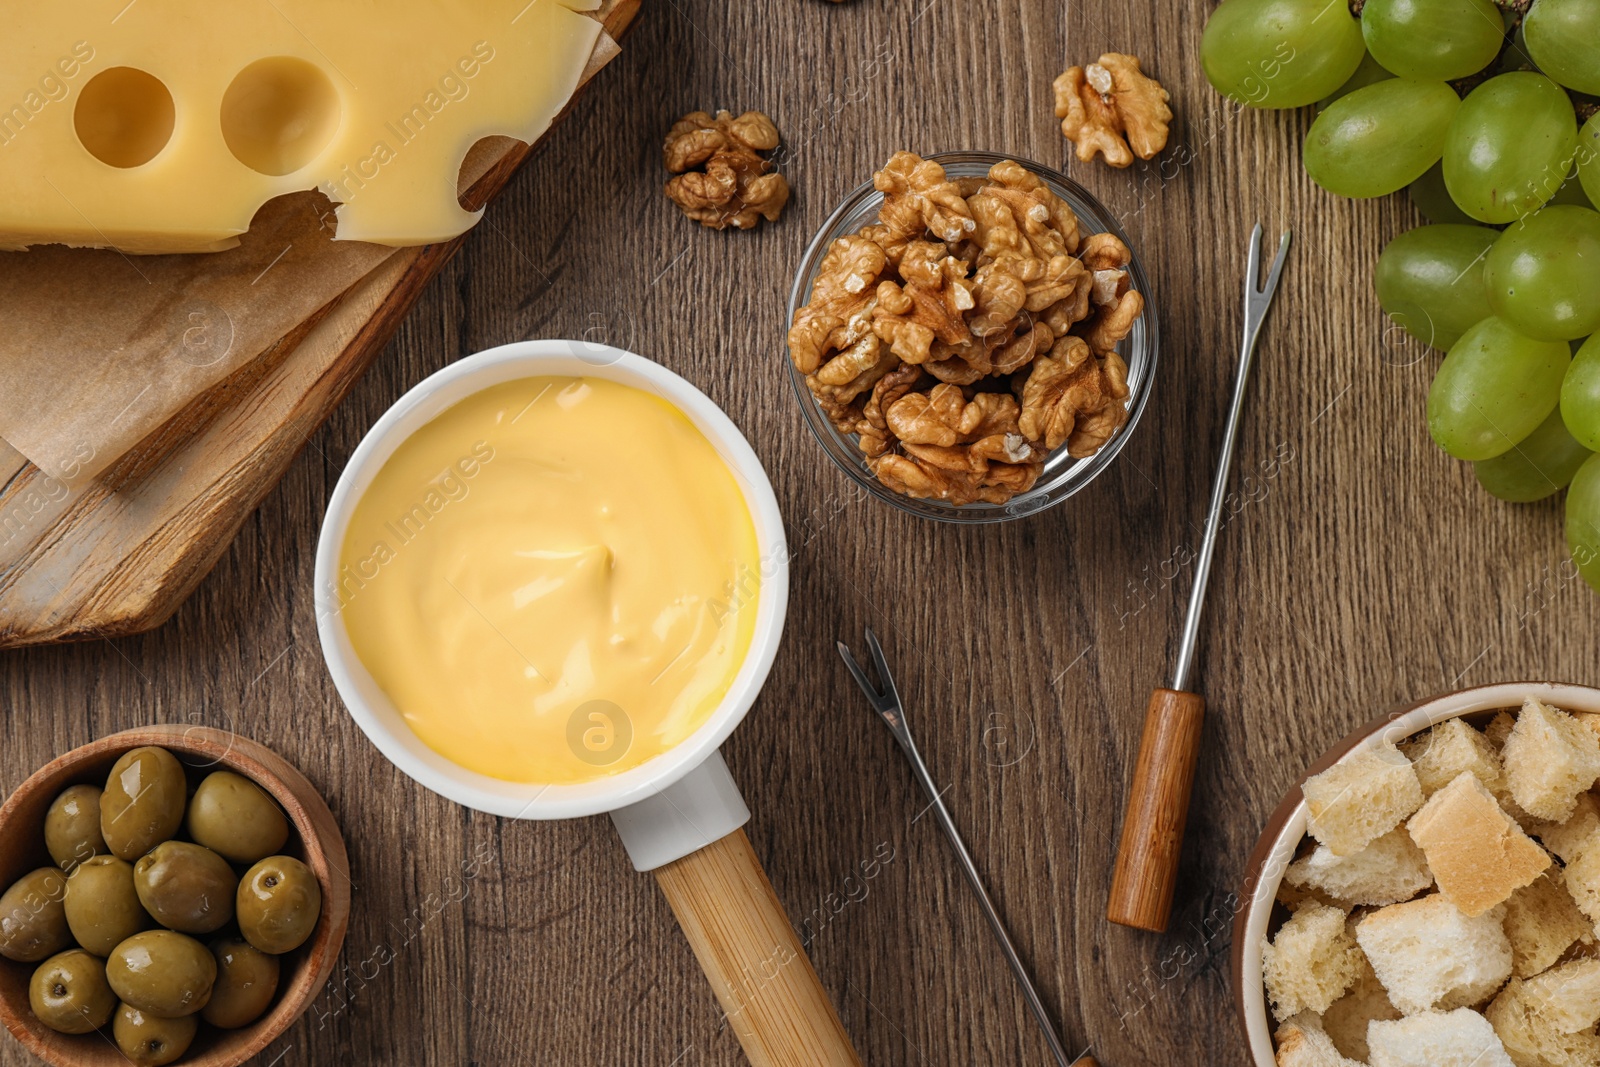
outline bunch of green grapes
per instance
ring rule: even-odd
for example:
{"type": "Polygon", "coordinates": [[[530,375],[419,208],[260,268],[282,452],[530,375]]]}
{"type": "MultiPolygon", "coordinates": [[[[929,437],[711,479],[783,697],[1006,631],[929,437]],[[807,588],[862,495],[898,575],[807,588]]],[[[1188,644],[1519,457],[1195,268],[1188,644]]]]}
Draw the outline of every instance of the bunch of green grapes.
{"type": "Polygon", "coordinates": [[[1473,463],[1478,482],[1492,495],[1516,503],[1542,499],[1566,489],[1566,536],[1579,572],[1600,591],[1600,210],[1600,0],[1535,0],[1527,4],[1483,0],[1223,0],[1206,25],[1200,50],[1205,73],[1216,88],[1245,107],[1284,108],[1318,105],[1301,154],[1310,178],[1333,194],[1362,199],[1405,191],[1429,223],[1394,238],[1380,255],[1375,280],[1380,304],[1392,320],[1421,342],[1446,352],[1426,399],[1428,431],[1448,454],[1473,463]]]}

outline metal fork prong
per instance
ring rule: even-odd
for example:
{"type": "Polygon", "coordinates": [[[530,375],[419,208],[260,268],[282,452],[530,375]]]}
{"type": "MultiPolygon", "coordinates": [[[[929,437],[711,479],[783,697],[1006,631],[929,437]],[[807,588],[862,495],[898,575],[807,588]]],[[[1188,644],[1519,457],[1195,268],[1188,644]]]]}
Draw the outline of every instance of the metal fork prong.
{"type": "Polygon", "coordinates": [[[1278,250],[1270,269],[1269,274],[1259,294],[1263,301],[1270,302],[1274,295],[1281,276],[1291,242],[1292,231],[1285,230],[1281,237],[1278,250]]]}
{"type": "Polygon", "coordinates": [[[866,630],[866,637],[875,668],[882,686],[886,703],[900,714],[902,722],[904,718],[903,707],[894,678],[889,668],[879,641],[869,626],[866,630]]]}
{"type": "Polygon", "coordinates": [[[875,710],[883,712],[883,697],[872,684],[844,641],[837,641],[836,646],[850,673],[875,710]]]}
{"type": "Polygon", "coordinates": [[[1254,227],[1248,246],[1245,291],[1247,304],[1259,294],[1261,249],[1264,232],[1262,225],[1258,222],[1254,227]]]}

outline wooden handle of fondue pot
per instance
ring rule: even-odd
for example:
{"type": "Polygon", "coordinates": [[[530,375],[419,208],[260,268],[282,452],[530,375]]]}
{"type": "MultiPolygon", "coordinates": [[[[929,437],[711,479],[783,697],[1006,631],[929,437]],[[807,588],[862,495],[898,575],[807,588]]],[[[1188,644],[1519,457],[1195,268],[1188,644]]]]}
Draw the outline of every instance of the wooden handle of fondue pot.
{"type": "Polygon", "coordinates": [[[753,1067],[858,1067],[861,1061],[742,828],[653,872],[713,988],[730,1024],[753,1067]]]}
{"type": "Polygon", "coordinates": [[[1169,920],[1206,706],[1203,698],[1192,693],[1158,687],[1150,698],[1118,851],[1107,914],[1111,922],[1155,932],[1165,932],[1169,920]]]}

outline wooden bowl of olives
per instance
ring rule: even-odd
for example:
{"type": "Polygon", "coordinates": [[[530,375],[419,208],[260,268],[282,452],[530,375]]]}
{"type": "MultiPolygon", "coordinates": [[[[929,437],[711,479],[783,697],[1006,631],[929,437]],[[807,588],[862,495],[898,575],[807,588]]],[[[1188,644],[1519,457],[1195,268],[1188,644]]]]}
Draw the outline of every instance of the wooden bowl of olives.
{"type": "Polygon", "coordinates": [[[266,747],[235,734],[203,727],[155,726],[114,734],[73,750],[31,775],[0,807],[0,1021],[35,1056],[59,1067],[154,1067],[173,1062],[203,1067],[234,1067],[257,1055],[306,1011],[334,969],[349,918],[350,884],[345,843],[325,802],[301,772],[266,747]]]}

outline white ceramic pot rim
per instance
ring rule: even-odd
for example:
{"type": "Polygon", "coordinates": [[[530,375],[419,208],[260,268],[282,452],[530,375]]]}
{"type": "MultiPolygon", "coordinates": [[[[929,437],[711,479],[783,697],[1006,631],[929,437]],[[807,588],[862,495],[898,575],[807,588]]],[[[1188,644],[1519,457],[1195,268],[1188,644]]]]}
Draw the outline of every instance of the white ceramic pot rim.
{"type": "MultiPolygon", "coordinates": [[[[1303,797],[1273,842],[1246,905],[1249,910],[1244,931],[1238,993],[1241,1000],[1249,1047],[1256,1067],[1275,1067],[1271,1023],[1262,983],[1261,954],[1272,909],[1285,872],[1306,833],[1307,807],[1303,797]]],[[[1518,707],[1530,696],[1567,710],[1600,713],[1600,689],[1577,685],[1543,682],[1515,682],[1482,686],[1443,695],[1411,708],[1354,745],[1340,761],[1389,741],[1397,743],[1426,728],[1450,718],[1490,710],[1518,707]]]]}
{"type": "Polygon", "coordinates": [[[749,443],[723,411],[692,384],[659,364],[608,346],[568,340],[531,340],[498,347],[466,357],[431,375],[402,396],[365,435],[340,477],[326,509],[317,549],[314,580],[319,639],[330,674],[352,718],[385,757],[418,783],[462,805],[501,816],[542,819],[572,818],[609,812],[656,795],[707,760],[740,722],[754,702],[776,656],[786,611],[789,559],[781,516],[769,479],[749,443]],[[653,392],[685,413],[715,447],[739,483],[755,527],[762,573],[751,647],[725,698],[707,721],[683,743],[635,768],[577,786],[510,783],[472,772],[437,754],[414,734],[356,656],[341,617],[337,583],[342,545],[354,507],[385,461],[405,439],[444,410],[485,388],[515,379],[541,375],[601,378],[653,392]]]}

